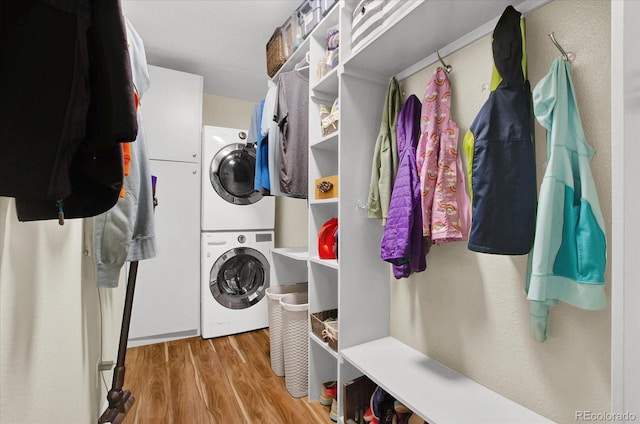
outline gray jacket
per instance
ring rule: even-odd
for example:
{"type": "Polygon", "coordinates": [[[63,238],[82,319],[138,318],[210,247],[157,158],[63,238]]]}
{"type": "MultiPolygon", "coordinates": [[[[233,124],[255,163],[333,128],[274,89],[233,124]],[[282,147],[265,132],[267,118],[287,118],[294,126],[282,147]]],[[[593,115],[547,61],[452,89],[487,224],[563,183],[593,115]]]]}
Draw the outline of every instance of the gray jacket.
{"type": "MultiPolygon", "coordinates": [[[[138,134],[135,142],[131,143],[131,153],[130,174],[124,178],[125,196],[120,198],[114,207],[102,214],[94,217],[94,248],[97,270],[97,287],[117,287],[122,266],[125,261],[143,260],[155,257],[156,250],[151,179],[147,149],[140,107],[137,112],[138,134]]],[[[129,21],[125,19],[130,50],[133,80],[135,86],[141,99],[149,86],[149,76],[143,42],[129,21]]]]}

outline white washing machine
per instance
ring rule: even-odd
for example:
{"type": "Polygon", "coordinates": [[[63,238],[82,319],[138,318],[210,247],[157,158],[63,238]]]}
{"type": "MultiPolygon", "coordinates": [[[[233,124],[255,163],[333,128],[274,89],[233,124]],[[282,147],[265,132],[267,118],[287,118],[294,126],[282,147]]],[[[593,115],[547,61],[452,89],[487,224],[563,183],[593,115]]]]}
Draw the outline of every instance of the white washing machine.
{"type": "Polygon", "coordinates": [[[245,130],[204,125],[202,135],[202,180],[201,225],[202,231],[220,231],[273,229],[275,224],[275,198],[271,196],[263,196],[254,189],[256,155],[255,146],[246,144],[247,134],[245,130]]]}
{"type": "Polygon", "coordinates": [[[202,233],[201,244],[202,259],[201,264],[201,329],[203,338],[218,337],[268,327],[267,299],[265,295],[266,288],[274,281],[274,271],[271,262],[274,235],[273,231],[246,231],[244,232],[224,232],[202,233]]]}

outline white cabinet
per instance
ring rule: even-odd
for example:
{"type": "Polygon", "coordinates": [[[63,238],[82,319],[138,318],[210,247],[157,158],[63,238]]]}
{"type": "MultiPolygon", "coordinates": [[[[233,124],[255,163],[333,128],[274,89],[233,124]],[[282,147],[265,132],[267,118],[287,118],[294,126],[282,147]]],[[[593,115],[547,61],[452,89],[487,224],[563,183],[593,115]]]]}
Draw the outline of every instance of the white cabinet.
{"type": "Polygon", "coordinates": [[[157,191],[158,205],[155,210],[157,253],[155,258],[140,262],[132,312],[132,318],[129,338],[133,344],[145,341],[149,342],[158,339],[198,335],[200,299],[199,295],[200,247],[199,208],[200,186],[199,164],[151,160],[151,173],[157,177],[157,191]]]}
{"type": "Polygon", "coordinates": [[[189,162],[200,162],[200,136],[202,124],[202,104],[203,80],[202,76],[149,65],[151,83],[150,87],[141,100],[141,107],[143,118],[143,123],[148,142],[149,159],[189,162]]]}
{"type": "Polygon", "coordinates": [[[202,112],[202,80],[201,76],[150,66],[151,88],[143,97],[141,103],[143,122],[150,158],[151,174],[157,177],[157,190],[158,205],[155,210],[155,230],[157,246],[157,257],[140,262],[134,299],[129,337],[129,346],[133,346],[192,336],[200,334],[200,158],[200,139],[202,112]]]}

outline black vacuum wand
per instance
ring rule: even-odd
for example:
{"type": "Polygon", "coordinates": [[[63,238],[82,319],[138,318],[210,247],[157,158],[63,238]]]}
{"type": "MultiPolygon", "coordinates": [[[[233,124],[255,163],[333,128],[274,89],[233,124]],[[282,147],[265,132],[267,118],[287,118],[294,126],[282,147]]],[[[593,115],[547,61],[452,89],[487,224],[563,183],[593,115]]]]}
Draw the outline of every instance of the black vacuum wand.
{"type": "MultiPolygon", "coordinates": [[[[109,405],[98,420],[98,424],[120,424],[136,400],[129,390],[123,390],[125,375],[125,362],[128,338],[138,266],[138,261],[132,261],[130,265],[124,307],[120,336],[117,360],[113,375],[111,390],[107,394],[109,405]]],[[[156,192],[157,177],[152,174],[152,188],[153,210],[157,207],[158,203],[156,192]]]]}
{"type": "Polygon", "coordinates": [[[123,390],[125,374],[125,362],[132,307],[138,266],[138,261],[132,261],[130,264],[124,308],[120,336],[117,361],[113,374],[112,386],[107,395],[109,406],[99,418],[98,424],[104,424],[109,423],[118,424],[122,423],[127,413],[136,400],[129,390],[123,390]]]}

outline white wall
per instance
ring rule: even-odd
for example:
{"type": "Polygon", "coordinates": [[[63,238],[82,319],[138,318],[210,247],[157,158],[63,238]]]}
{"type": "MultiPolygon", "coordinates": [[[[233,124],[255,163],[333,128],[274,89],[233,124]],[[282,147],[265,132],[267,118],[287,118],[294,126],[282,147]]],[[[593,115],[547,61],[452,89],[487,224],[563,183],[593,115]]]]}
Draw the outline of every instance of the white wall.
{"type": "Polygon", "coordinates": [[[98,410],[103,406],[98,396],[100,383],[98,376],[100,322],[95,274],[91,258],[83,255],[82,237],[84,220],[67,220],[64,226],[59,226],[56,221],[18,223],[13,199],[0,198],[0,423],[48,423],[62,420],[66,422],[83,423],[95,422],[98,410]]]}
{"type": "Polygon", "coordinates": [[[635,217],[640,206],[640,192],[637,187],[637,158],[640,154],[640,146],[637,141],[637,135],[640,131],[640,58],[637,54],[637,44],[640,37],[640,3],[628,1],[613,1],[612,6],[612,19],[620,24],[612,27],[612,76],[611,81],[612,99],[612,163],[617,164],[612,169],[612,190],[614,209],[612,230],[613,234],[613,247],[612,278],[613,282],[612,351],[612,408],[627,422],[636,422],[640,416],[640,322],[640,272],[637,265],[637,241],[640,237],[640,223],[635,217]]]}
{"type": "MultiPolygon", "coordinates": [[[[218,126],[235,128],[248,129],[255,104],[254,102],[238,99],[221,96],[208,93],[204,93],[203,98],[203,116],[202,121],[204,125],[218,126]]],[[[266,93],[266,79],[265,81],[265,95],[266,93]]]]}
{"type": "MultiPolygon", "coordinates": [[[[427,258],[428,270],[405,280],[391,282],[391,334],[406,343],[513,400],[557,422],[575,422],[575,411],[611,412],[610,393],[610,337],[611,309],[586,311],[564,304],[551,308],[549,339],[544,343],[537,343],[529,334],[529,309],[524,292],[526,256],[499,256],[475,253],[467,250],[466,242],[433,247],[427,258]]],[[[592,166],[609,241],[608,261],[611,262],[611,235],[610,62],[610,2],[606,0],[587,1],[555,1],[527,16],[526,21],[529,77],[532,87],[548,72],[552,61],[559,53],[546,35],[553,30],[561,46],[577,55],[573,65],[573,77],[586,138],[596,151],[592,166]]],[[[460,142],[478,111],[488,96],[492,62],[490,35],[444,59],[454,68],[450,76],[453,91],[452,116],[460,128],[460,142]]],[[[413,93],[422,99],[425,86],[435,67],[431,67],[402,82],[405,97],[413,93]]],[[[544,130],[536,123],[537,174],[539,183],[544,172],[546,136],[544,130]]],[[[611,276],[609,266],[606,276],[609,297],[611,276]]]]}

